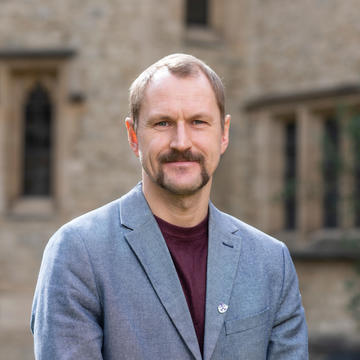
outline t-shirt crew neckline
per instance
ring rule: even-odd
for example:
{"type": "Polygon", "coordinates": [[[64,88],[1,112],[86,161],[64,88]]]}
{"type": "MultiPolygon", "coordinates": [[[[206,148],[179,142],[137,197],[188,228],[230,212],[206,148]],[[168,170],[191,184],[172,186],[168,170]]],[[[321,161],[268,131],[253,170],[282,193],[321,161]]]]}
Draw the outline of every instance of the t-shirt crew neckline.
{"type": "Polygon", "coordinates": [[[205,235],[208,231],[207,227],[209,215],[208,215],[198,224],[192,227],[183,227],[172,224],[160,218],[155,215],[154,216],[162,232],[172,237],[182,241],[195,241],[205,235]]]}

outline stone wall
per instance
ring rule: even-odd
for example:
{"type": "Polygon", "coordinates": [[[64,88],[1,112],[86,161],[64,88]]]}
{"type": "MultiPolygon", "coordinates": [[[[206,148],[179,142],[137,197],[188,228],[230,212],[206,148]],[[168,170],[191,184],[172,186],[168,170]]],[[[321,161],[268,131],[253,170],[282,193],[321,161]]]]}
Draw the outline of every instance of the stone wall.
{"type": "MultiPolygon", "coordinates": [[[[66,156],[59,181],[67,185],[53,215],[43,219],[23,217],[7,212],[0,216],[0,345],[2,357],[10,360],[32,359],[32,340],[29,329],[30,306],[43,249],[50,235],[62,224],[73,217],[114,199],[126,192],[141,178],[138,161],[129,150],[123,121],[128,111],[128,86],[140,71],[161,57],[173,52],[188,52],[200,57],[216,70],[224,80],[227,93],[227,111],[232,114],[231,143],[216,174],[213,199],[219,207],[253,224],[257,223],[258,210],[255,205],[253,160],[259,143],[253,140],[253,119],[243,108],[249,100],[266,95],[293,93],[358,82],[360,74],[359,22],[360,4],[357,0],[339,0],[294,2],[281,0],[211,0],[210,29],[184,28],[184,5],[182,0],[112,1],[79,0],[75,1],[5,0],[1,2],[0,21],[0,50],[27,50],[72,49],[77,53],[67,63],[62,86],[61,103],[66,109],[57,121],[60,128],[63,122],[70,126],[67,139],[66,156]],[[84,100],[81,104],[70,104],[71,94],[81,94],[84,100]]],[[[299,260],[296,264],[298,271],[311,334],[315,337],[321,335],[356,334],[356,324],[346,309],[348,298],[342,287],[352,272],[353,264],[349,262],[316,261],[306,262],[299,260]]],[[[5,129],[4,96],[0,92],[0,131],[5,129]]],[[[0,180],[0,202],[4,191],[0,180]]]]}

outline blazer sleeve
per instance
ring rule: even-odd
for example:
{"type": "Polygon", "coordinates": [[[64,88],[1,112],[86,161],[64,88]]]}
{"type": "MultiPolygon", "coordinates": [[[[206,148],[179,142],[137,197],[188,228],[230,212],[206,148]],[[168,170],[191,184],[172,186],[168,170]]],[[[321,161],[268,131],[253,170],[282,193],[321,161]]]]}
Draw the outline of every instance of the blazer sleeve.
{"type": "Polygon", "coordinates": [[[62,228],[50,240],[45,250],[34,297],[31,320],[31,327],[34,337],[34,343],[35,359],[40,360],[56,359],[97,360],[103,359],[101,350],[102,346],[103,333],[101,324],[102,312],[94,274],[84,242],[72,229],[62,228]]]}
{"type": "Polygon", "coordinates": [[[304,311],[301,300],[296,272],[288,250],[285,245],[283,248],[283,284],[277,312],[269,343],[267,360],[286,360],[291,359],[304,360],[308,360],[308,343],[307,328],[304,311]]]}

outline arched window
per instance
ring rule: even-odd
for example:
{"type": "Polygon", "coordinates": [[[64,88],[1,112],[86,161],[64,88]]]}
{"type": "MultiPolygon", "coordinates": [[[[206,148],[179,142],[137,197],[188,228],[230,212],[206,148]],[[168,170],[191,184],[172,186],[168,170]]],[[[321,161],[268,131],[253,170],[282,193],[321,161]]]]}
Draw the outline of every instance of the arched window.
{"type": "Polygon", "coordinates": [[[23,195],[28,196],[49,196],[51,193],[51,160],[52,140],[51,142],[52,115],[53,111],[51,101],[47,91],[40,83],[37,83],[30,91],[25,103],[24,110],[24,150],[23,195]]]}

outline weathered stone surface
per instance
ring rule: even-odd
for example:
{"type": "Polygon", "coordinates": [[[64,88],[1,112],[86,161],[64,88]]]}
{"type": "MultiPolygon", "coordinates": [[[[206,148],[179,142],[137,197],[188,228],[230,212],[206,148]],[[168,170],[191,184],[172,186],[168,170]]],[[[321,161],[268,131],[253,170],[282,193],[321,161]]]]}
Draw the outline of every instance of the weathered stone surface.
{"type": "MultiPolygon", "coordinates": [[[[70,126],[66,136],[66,160],[62,168],[60,182],[66,182],[64,197],[56,199],[54,212],[45,218],[9,215],[6,211],[0,217],[0,354],[9,360],[32,359],[32,340],[28,329],[31,301],[44,247],[49,237],[59,226],[71,218],[114,199],[128,191],[140,178],[140,168],[137,160],[129,150],[123,121],[128,112],[128,86],[141,70],[159,58],[173,52],[188,52],[200,57],[216,70],[224,80],[227,93],[227,111],[232,114],[231,143],[216,174],[213,199],[219,207],[253,224],[258,223],[259,211],[257,205],[254,183],[258,175],[253,158],[262,151],[262,141],[255,138],[256,122],[242,109],[247,100],[256,96],[292,93],[358,82],[360,74],[360,48],[358,44],[360,36],[360,2],[356,0],[303,1],[299,2],[276,0],[212,0],[215,11],[211,15],[212,28],[201,32],[184,27],[184,0],[135,0],[129,1],[61,0],[2,0],[0,15],[0,49],[73,49],[77,54],[68,61],[62,103],[67,108],[58,122],[60,131],[65,119],[70,126]],[[65,101],[75,92],[84,96],[84,103],[70,105],[65,101]]],[[[320,335],[358,335],[355,321],[347,309],[350,294],[344,290],[346,280],[352,276],[353,264],[345,262],[296,261],[311,335],[315,338],[320,335]]],[[[8,119],[4,119],[7,95],[0,92],[0,149],[0,213],[4,202],[5,175],[3,137],[8,119]]],[[[0,88],[15,91],[13,85],[4,81],[0,59],[0,88]]]]}

